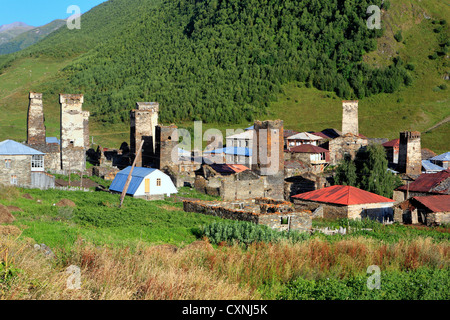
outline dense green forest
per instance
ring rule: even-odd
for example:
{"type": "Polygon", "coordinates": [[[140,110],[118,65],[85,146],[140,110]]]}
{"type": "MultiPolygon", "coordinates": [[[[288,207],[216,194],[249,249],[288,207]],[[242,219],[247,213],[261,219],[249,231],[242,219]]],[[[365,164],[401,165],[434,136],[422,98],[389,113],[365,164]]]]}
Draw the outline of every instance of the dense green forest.
{"type": "Polygon", "coordinates": [[[246,1],[230,0],[134,0],[111,0],[83,15],[81,31],[62,28],[39,43],[3,61],[3,66],[8,66],[14,58],[26,56],[80,57],[62,71],[62,78],[46,84],[44,94],[52,94],[63,91],[85,93],[88,108],[96,119],[106,122],[115,123],[129,120],[129,111],[137,101],[157,101],[161,103],[161,121],[166,122],[200,119],[206,122],[235,122],[244,119],[250,120],[265,113],[270,102],[274,101],[285,83],[299,81],[322,90],[333,91],[343,99],[361,98],[383,92],[393,92],[412,81],[402,61],[397,59],[388,67],[375,69],[362,62],[363,54],[376,49],[376,38],[382,35],[383,30],[368,30],[366,22],[370,15],[366,11],[370,5],[382,6],[381,1],[351,0],[250,0],[246,1]]]}

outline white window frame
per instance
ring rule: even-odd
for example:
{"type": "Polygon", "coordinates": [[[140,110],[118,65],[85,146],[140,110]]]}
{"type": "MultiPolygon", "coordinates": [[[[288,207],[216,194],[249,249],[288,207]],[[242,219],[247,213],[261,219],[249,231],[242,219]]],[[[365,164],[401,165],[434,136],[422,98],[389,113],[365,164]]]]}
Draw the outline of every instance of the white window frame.
{"type": "Polygon", "coordinates": [[[32,158],[31,163],[31,167],[32,171],[43,171],[44,169],[44,156],[42,155],[33,155],[32,158]]]}
{"type": "Polygon", "coordinates": [[[11,169],[12,160],[10,159],[5,159],[5,168],[7,169],[11,169]]]}
{"type": "Polygon", "coordinates": [[[11,175],[10,177],[10,181],[11,185],[18,185],[17,175],[11,175]]]}

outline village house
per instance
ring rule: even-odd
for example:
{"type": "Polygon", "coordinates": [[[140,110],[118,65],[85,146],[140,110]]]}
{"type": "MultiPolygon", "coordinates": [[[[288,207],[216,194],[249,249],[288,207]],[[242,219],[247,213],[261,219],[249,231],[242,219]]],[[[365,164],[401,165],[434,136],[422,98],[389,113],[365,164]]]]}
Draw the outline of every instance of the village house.
{"type": "Polygon", "coordinates": [[[45,170],[45,154],[39,151],[12,140],[6,140],[1,142],[0,143],[0,184],[30,188],[37,188],[44,189],[53,188],[55,185],[55,178],[51,175],[47,174],[45,170]]]}
{"type": "Polygon", "coordinates": [[[435,164],[429,160],[422,160],[422,173],[434,173],[439,172],[444,170],[446,169],[442,167],[435,164]]]}
{"type": "MultiPolygon", "coordinates": [[[[138,198],[143,198],[149,200],[162,199],[166,196],[169,196],[178,192],[170,177],[158,169],[151,168],[135,167],[132,172],[131,179],[126,194],[138,198]]],[[[131,165],[117,173],[109,189],[110,191],[119,193],[123,192],[129,174],[131,169],[131,165]]]]}
{"type": "Polygon", "coordinates": [[[432,163],[436,165],[445,168],[443,169],[447,169],[449,168],[450,158],[450,152],[447,152],[440,155],[438,155],[429,159],[432,163]]]}
{"type": "Polygon", "coordinates": [[[299,160],[306,164],[310,166],[312,172],[322,172],[330,160],[330,151],[312,144],[303,144],[298,146],[285,150],[285,161],[295,160],[299,160]]]}
{"type": "Polygon", "coordinates": [[[399,149],[400,143],[400,139],[394,139],[382,144],[386,151],[387,157],[388,162],[394,164],[398,164],[399,149]]]}
{"type": "Polygon", "coordinates": [[[287,148],[285,149],[289,150],[294,147],[299,146],[304,144],[308,144],[316,146],[318,145],[318,142],[323,140],[323,138],[314,134],[306,132],[301,132],[296,134],[292,135],[287,138],[287,148]]]}
{"type": "Polygon", "coordinates": [[[237,133],[226,137],[226,146],[229,147],[239,147],[252,149],[252,144],[253,140],[254,130],[247,130],[241,133],[237,133]]]}
{"type": "Polygon", "coordinates": [[[246,166],[251,167],[252,163],[252,149],[245,147],[240,147],[228,146],[226,147],[203,152],[205,156],[213,156],[214,159],[220,159],[220,162],[216,161],[216,163],[237,164],[245,165],[246,166]]]}
{"type": "Polygon", "coordinates": [[[412,182],[408,182],[404,185],[397,188],[394,191],[393,199],[397,202],[402,202],[410,198],[418,196],[422,196],[444,194],[450,194],[450,169],[446,169],[446,170],[435,173],[425,174],[421,174],[416,180],[412,182]]]}
{"type": "Polygon", "coordinates": [[[416,196],[394,206],[394,220],[406,224],[424,224],[428,226],[433,226],[450,223],[450,195],[416,196]]]}
{"type": "Polygon", "coordinates": [[[394,200],[382,196],[351,186],[336,185],[292,196],[293,201],[297,209],[315,211],[315,216],[331,219],[345,218],[352,219],[359,219],[366,218],[375,219],[381,222],[387,220],[393,221],[393,210],[394,200]]]}

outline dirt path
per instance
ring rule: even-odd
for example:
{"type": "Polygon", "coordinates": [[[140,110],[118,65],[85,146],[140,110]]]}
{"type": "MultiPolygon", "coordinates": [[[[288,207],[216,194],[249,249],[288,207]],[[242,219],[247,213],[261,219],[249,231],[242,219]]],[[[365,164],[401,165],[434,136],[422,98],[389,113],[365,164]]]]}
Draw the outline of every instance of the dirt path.
{"type": "Polygon", "coordinates": [[[434,126],[431,127],[424,131],[427,132],[431,131],[448,122],[450,122],[450,116],[448,117],[434,125],[434,126]]]}

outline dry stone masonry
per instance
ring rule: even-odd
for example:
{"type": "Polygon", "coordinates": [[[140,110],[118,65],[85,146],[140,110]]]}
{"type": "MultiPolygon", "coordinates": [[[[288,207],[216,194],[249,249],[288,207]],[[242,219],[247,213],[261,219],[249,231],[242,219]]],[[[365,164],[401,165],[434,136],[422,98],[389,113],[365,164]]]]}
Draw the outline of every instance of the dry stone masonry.
{"type": "Polygon", "coordinates": [[[85,155],[89,145],[89,134],[88,127],[89,111],[82,111],[82,105],[84,101],[83,95],[79,94],[60,94],[61,114],[61,170],[70,170],[85,171],[86,167],[86,159],[85,155]]]}
{"type": "Polygon", "coordinates": [[[292,203],[284,201],[267,198],[256,198],[251,200],[241,201],[202,201],[198,200],[194,201],[188,200],[183,200],[183,207],[185,212],[195,212],[219,217],[227,219],[251,222],[256,224],[265,225],[275,230],[282,231],[292,231],[309,232],[312,228],[311,211],[298,211],[293,207],[292,203]]]}

